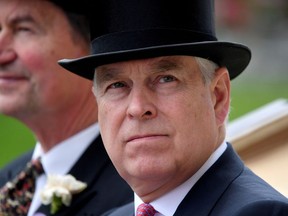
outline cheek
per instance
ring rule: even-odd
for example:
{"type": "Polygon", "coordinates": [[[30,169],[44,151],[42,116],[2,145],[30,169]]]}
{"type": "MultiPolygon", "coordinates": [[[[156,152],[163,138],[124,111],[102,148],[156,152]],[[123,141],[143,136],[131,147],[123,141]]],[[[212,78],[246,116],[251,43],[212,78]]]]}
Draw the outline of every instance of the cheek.
{"type": "Polygon", "coordinates": [[[121,123],[121,119],[118,114],[116,109],[115,106],[108,105],[101,103],[101,100],[98,100],[98,119],[100,130],[100,131],[105,148],[109,156],[113,162],[113,163],[120,164],[121,160],[123,151],[121,143],[121,139],[119,137],[121,123]]]}
{"type": "Polygon", "coordinates": [[[18,49],[18,55],[22,62],[22,63],[26,65],[26,67],[33,71],[36,70],[41,70],[45,69],[45,65],[49,65],[53,64],[50,59],[48,54],[45,52],[43,50],[42,52],[40,47],[38,47],[27,44],[25,47],[22,43],[20,48],[16,48],[18,49]]]}
{"type": "Polygon", "coordinates": [[[58,65],[57,61],[59,60],[59,57],[55,56],[52,51],[45,49],[45,46],[42,51],[41,48],[33,46],[26,49],[19,54],[22,62],[25,68],[30,71],[31,75],[35,77],[40,83],[39,85],[43,86],[47,86],[52,85],[51,88],[60,88],[65,86],[69,86],[69,80],[68,83],[64,74],[66,71],[62,67],[58,65]]]}
{"type": "Polygon", "coordinates": [[[32,73],[38,73],[45,74],[45,77],[48,77],[47,80],[49,80],[49,75],[50,76],[54,76],[56,75],[60,72],[58,71],[62,72],[63,68],[62,67],[58,65],[57,61],[61,58],[61,54],[59,57],[60,50],[57,55],[55,54],[57,54],[55,49],[47,49],[44,44],[42,46],[40,42],[31,42],[30,40],[30,44],[28,41],[28,44],[24,46],[22,43],[18,50],[18,54],[20,58],[23,65],[32,73]]]}
{"type": "Polygon", "coordinates": [[[119,115],[117,111],[116,106],[114,106],[110,103],[102,103],[104,102],[100,99],[97,100],[98,106],[98,117],[99,125],[103,140],[105,140],[107,144],[113,143],[113,140],[115,140],[119,129],[119,115]]]}
{"type": "Polygon", "coordinates": [[[187,137],[189,137],[193,139],[196,139],[207,131],[208,132],[213,124],[213,119],[215,118],[213,112],[213,105],[211,101],[207,95],[207,93],[203,93],[201,94],[195,95],[191,97],[190,93],[190,97],[187,97],[183,100],[182,101],[181,105],[178,103],[181,108],[178,111],[178,118],[176,118],[178,122],[178,125],[181,125],[183,131],[185,131],[187,137]],[[185,101],[184,103],[182,102],[185,101]]]}

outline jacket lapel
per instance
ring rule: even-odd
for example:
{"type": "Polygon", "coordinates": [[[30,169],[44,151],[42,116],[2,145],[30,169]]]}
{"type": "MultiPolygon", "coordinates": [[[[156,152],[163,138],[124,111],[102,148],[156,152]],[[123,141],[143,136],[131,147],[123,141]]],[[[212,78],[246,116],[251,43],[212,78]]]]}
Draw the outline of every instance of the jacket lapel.
{"type": "Polygon", "coordinates": [[[32,155],[33,151],[30,151],[26,153],[19,158],[12,162],[12,163],[1,169],[0,176],[0,187],[1,187],[6,184],[6,182],[10,181],[16,177],[24,168],[26,166],[27,162],[31,160],[32,155]]]}
{"type": "Polygon", "coordinates": [[[189,192],[181,203],[178,207],[176,211],[175,216],[189,216],[193,215],[202,216],[206,216],[210,213],[214,206],[231,182],[240,175],[244,168],[244,164],[236,154],[229,143],[226,151],[222,155],[216,162],[200,179],[189,192]]]}
{"type": "Polygon", "coordinates": [[[116,209],[117,210],[113,209],[112,209],[101,216],[134,216],[134,202],[130,202],[132,203],[129,203],[116,209]]]}
{"type": "MultiPolygon", "coordinates": [[[[70,206],[68,207],[63,206],[55,215],[56,216],[75,215],[72,213],[82,205],[86,203],[96,195],[97,191],[94,190],[93,185],[94,183],[101,174],[100,174],[105,167],[108,162],[109,164],[109,158],[103,145],[100,134],[91,144],[84,153],[78,161],[72,168],[69,173],[79,180],[83,182],[87,183],[87,188],[82,192],[73,196],[72,201],[70,206]],[[97,165],[93,167],[93,172],[91,172],[91,167],[94,164],[90,162],[94,162],[97,165]]],[[[35,212],[40,212],[46,215],[50,215],[50,206],[41,205],[39,209],[35,212]]]]}

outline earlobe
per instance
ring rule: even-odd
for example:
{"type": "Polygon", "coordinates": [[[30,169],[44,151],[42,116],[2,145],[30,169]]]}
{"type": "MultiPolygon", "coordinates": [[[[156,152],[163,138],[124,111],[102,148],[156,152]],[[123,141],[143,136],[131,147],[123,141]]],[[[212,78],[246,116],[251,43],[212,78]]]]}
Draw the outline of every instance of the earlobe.
{"type": "Polygon", "coordinates": [[[93,85],[91,89],[95,97],[96,97],[96,91],[94,86],[93,85]]]}
{"type": "Polygon", "coordinates": [[[214,106],[214,110],[216,119],[218,124],[221,125],[225,124],[226,118],[229,112],[230,104],[230,79],[228,70],[224,67],[221,67],[216,70],[214,79],[213,80],[211,84],[211,88],[214,106]]]}

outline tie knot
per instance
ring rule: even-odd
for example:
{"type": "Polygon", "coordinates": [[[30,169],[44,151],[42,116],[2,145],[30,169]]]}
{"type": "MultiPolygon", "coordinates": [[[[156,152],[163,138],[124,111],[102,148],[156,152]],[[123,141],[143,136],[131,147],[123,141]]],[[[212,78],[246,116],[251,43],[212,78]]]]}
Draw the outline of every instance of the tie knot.
{"type": "Polygon", "coordinates": [[[32,161],[28,162],[24,170],[20,173],[19,178],[36,178],[44,172],[43,166],[42,166],[40,158],[36,158],[38,159],[30,160],[32,161]]]}
{"type": "Polygon", "coordinates": [[[156,212],[152,205],[145,203],[143,203],[139,205],[137,209],[136,216],[154,216],[156,212]]]}

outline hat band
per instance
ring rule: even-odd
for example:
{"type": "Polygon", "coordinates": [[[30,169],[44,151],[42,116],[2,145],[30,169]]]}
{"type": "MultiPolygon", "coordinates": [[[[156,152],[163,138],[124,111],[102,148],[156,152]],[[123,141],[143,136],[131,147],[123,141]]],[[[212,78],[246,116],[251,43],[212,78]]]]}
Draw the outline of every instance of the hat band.
{"type": "Polygon", "coordinates": [[[123,32],[113,33],[102,36],[97,38],[92,41],[93,54],[98,54],[129,50],[158,46],[178,44],[185,43],[193,43],[207,41],[217,41],[216,37],[210,34],[208,34],[186,30],[162,29],[153,29],[151,30],[143,30],[123,32]]]}

